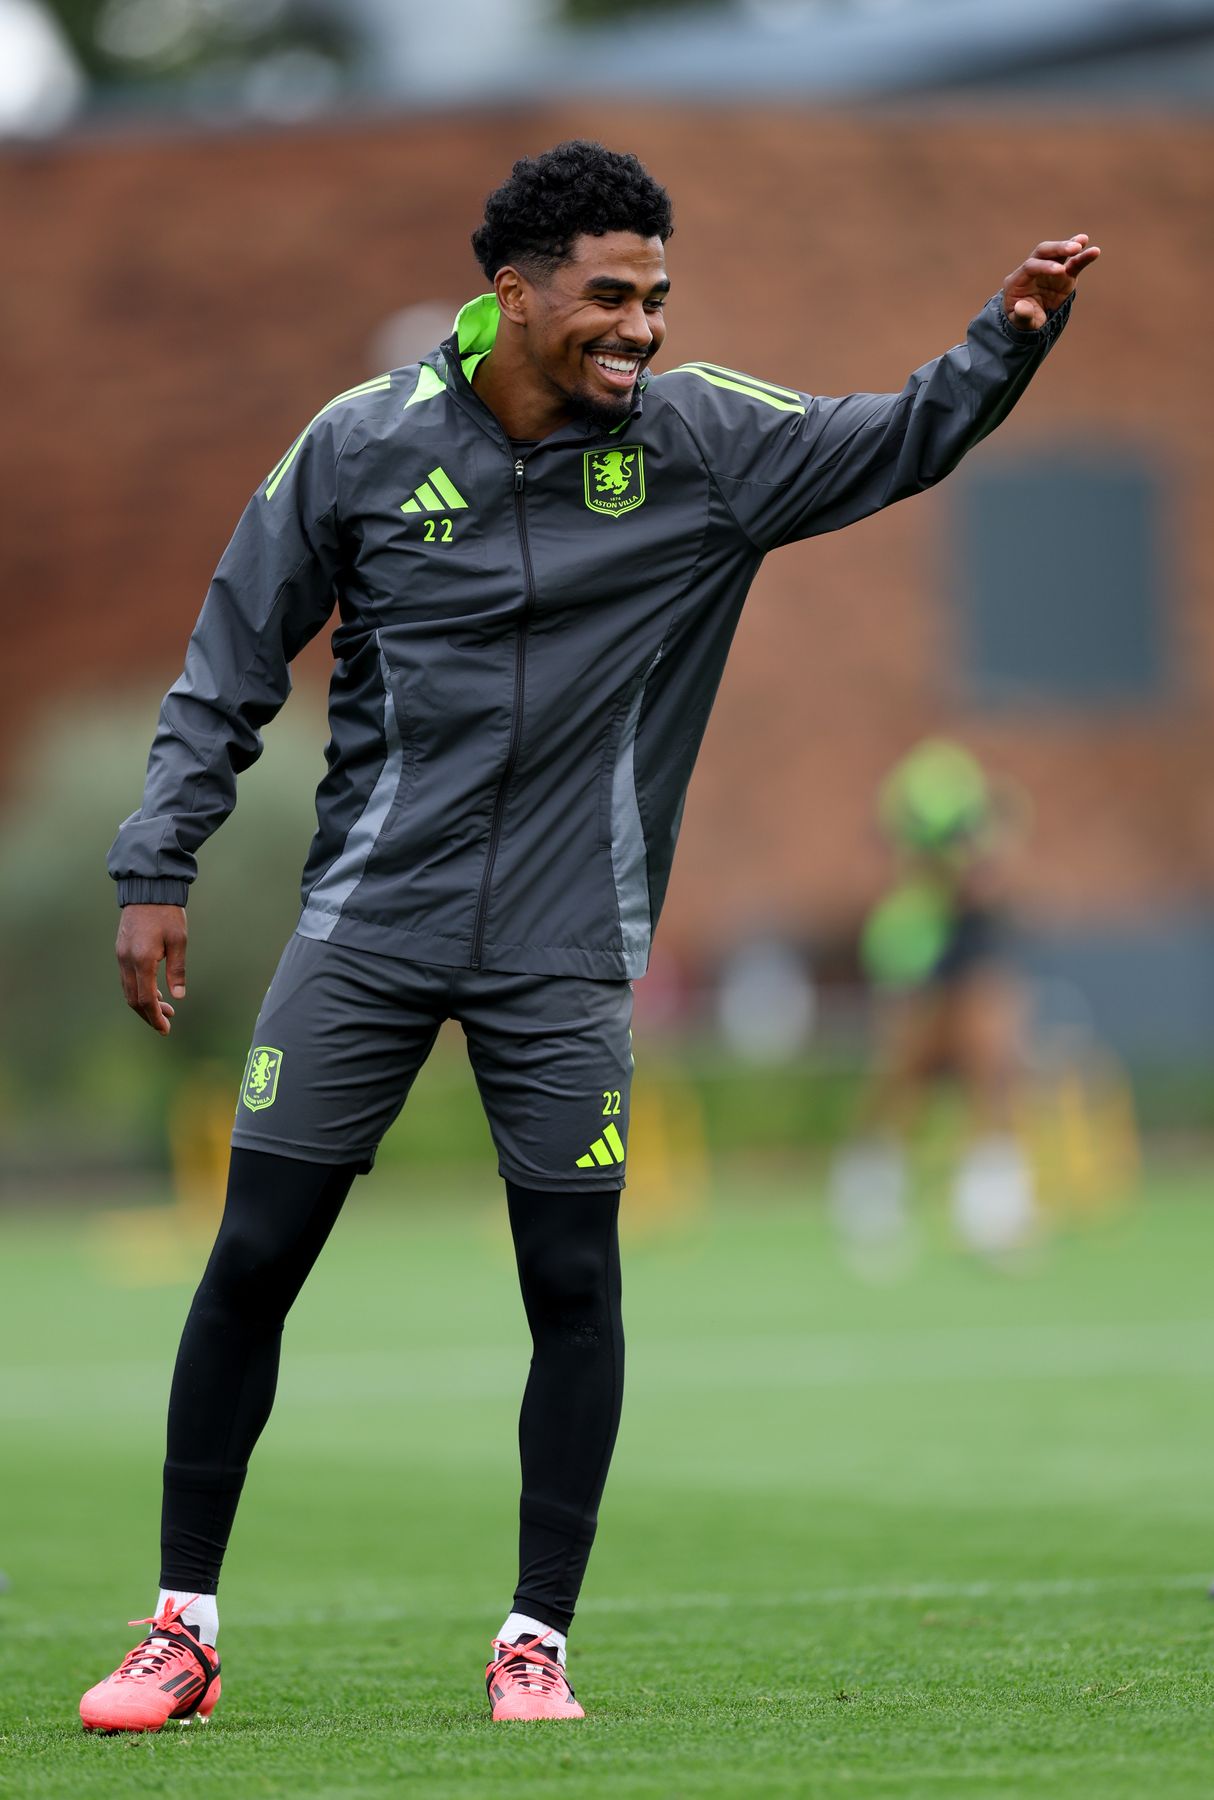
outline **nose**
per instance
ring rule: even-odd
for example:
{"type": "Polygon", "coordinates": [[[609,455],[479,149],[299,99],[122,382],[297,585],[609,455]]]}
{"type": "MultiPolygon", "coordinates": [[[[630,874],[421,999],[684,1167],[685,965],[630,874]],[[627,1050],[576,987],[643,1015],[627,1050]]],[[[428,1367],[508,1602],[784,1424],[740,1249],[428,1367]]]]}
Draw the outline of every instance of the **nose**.
{"type": "Polygon", "coordinates": [[[622,341],[639,350],[647,350],[653,341],[654,335],[649,317],[645,311],[643,303],[637,298],[620,316],[617,322],[619,334],[622,341]]]}

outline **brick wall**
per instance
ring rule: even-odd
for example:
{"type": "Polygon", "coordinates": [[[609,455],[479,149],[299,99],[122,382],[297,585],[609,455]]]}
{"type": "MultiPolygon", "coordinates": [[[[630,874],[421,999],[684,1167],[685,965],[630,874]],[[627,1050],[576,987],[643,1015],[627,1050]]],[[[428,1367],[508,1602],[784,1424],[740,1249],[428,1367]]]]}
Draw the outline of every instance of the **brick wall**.
{"type": "MultiPolygon", "coordinates": [[[[6,516],[5,683],[0,719],[0,781],[38,709],[51,697],[172,679],[209,573],[248,494],[322,400],[374,371],[372,339],[385,317],[405,304],[465,298],[481,285],[466,242],[484,196],[518,154],[578,133],[635,148],[675,193],[669,362],[702,356],[825,393],[899,387],[909,369],[959,338],[967,318],[1039,237],[1088,228],[1106,250],[1065,340],[1025,403],[980,456],[1095,440],[1130,444],[1158,458],[1167,480],[1181,680],[1168,706],[1095,718],[1057,713],[973,716],[959,706],[948,602],[953,500],[945,487],[836,536],[770,558],[752,596],[691,793],[664,933],[668,943],[706,949],[756,917],[831,924],[851,917],[883,875],[870,819],[874,784],[893,759],[925,730],[956,731],[1036,796],[1038,833],[1020,876],[1024,903],[1050,920],[1144,916],[1214,890],[1214,514],[1208,504],[1214,461],[1209,415],[1214,239],[1209,229],[1214,133],[1199,124],[1155,122],[823,117],[785,110],[645,112],[592,107],[251,135],[75,141],[0,158],[0,214],[10,255],[0,298],[0,354],[9,431],[0,454],[6,516]]],[[[323,650],[311,648],[306,671],[323,676],[323,650]]]]}

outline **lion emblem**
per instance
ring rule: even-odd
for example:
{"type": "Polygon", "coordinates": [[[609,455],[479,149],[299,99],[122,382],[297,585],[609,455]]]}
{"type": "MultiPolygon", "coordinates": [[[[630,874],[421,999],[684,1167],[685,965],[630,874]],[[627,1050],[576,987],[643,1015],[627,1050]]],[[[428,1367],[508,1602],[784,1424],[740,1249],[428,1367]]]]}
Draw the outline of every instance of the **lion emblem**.
{"type": "Polygon", "coordinates": [[[626,493],[631,483],[635,452],[627,453],[617,450],[611,450],[594,459],[594,470],[596,481],[596,490],[621,496],[626,493]]]}
{"type": "Polygon", "coordinates": [[[585,498],[587,506],[594,510],[618,516],[639,506],[645,500],[645,485],[643,453],[639,446],[585,453],[585,498]]]}
{"type": "Polygon", "coordinates": [[[260,1111],[274,1104],[283,1057],[282,1050],[271,1046],[254,1046],[250,1053],[241,1098],[242,1104],[250,1111],[260,1111]]]}

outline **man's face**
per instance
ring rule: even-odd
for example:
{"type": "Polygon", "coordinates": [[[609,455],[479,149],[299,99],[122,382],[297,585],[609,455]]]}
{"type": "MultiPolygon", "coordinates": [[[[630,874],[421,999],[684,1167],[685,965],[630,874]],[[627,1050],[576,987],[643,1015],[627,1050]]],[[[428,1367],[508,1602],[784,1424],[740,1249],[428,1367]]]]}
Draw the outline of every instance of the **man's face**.
{"type": "Polygon", "coordinates": [[[601,236],[583,235],[574,241],[572,255],[545,280],[528,284],[526,348],[539,374],[548,386],[560,394],[573,415],[609,431],[632,412],[639,373],[660,348],[666,332],[663,306],[669,286],[661,240],[617,231],[601,236]]]}

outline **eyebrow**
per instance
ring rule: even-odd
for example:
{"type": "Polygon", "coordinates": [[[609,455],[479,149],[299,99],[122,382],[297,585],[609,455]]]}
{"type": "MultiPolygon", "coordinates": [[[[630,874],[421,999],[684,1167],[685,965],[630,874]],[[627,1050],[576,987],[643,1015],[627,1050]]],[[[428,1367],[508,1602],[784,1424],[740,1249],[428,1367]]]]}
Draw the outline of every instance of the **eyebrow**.
{"type": "MultiPolygon", "coordinates": [[[[600,275],[589,278],[584,285],[587,292],[612,293],[633,293],[637,291],[636,284],[623,278],[600,275]]],[[[667,293],[670,289],[671,283],[669,277],[664,277],[651,285],[647,293],[667,293]]]]}

